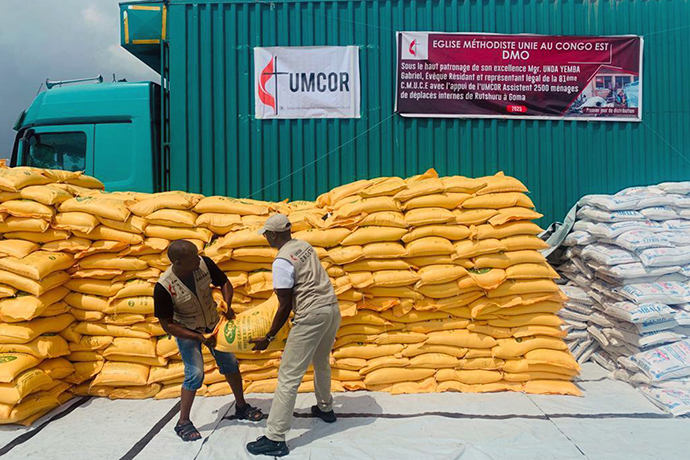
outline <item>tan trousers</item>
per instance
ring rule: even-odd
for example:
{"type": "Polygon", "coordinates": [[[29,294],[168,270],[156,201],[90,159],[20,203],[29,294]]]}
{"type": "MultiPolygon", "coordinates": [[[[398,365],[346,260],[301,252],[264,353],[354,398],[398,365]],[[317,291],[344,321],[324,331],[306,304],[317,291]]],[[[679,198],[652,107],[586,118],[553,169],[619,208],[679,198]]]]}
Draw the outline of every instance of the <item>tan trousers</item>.
{"type": "Polygon", "coordinates": [[[330,355],[341,320],[339,306],[336,304],[332,306],[321,308],[307,314],[293,323],[281,361],[278,377],[278,383],[268,418],[266,436],[273,441],[285,441],[287,433],[291,427],[298,389],[310,364],[313,363],[314,371],[314,382],[315,394],[319,408],[324,411],[332,411],[330,355]]]}

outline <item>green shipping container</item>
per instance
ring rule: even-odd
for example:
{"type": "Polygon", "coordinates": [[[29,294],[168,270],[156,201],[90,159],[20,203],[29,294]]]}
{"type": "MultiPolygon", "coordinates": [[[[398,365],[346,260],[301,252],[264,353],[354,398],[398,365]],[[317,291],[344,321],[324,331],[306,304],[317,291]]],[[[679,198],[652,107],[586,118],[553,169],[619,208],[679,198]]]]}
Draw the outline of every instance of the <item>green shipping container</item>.
{"type": "MultiPolygon", "coordinates": [[[[172,0],[142,3],[165,8],[129,11],[128,42],[123,27],[123,45],[169,78],[170,98],[169,188],[198,192],[269,200],[308,199],[343,183],[379,176],[409,176],[433,167],[442,175],[481,176],[501,171],[519,178],[531,189],[534,201],[547,222],[560,219],[583,194],[612,193],[629,186],[690,179],[690,1],[686,0],[283,0],[172,0]],[[642,123],[511,120],[405,119],[394,113],[396,31],[423,31],[521,33],[557,35],[640,35],[644,37],[643,106],[642,123]],[[359,45],[360,49],[362,118],[345,120],[256,120],[253,115],[254,101],[253,46],[359,45]],[[150,26],[164,27],[157,35],[150,26]],[[134,44],[138,32],[143,40],[134,44]]],[[[123,11],[139,2],[122,3],[123,11]]]]}

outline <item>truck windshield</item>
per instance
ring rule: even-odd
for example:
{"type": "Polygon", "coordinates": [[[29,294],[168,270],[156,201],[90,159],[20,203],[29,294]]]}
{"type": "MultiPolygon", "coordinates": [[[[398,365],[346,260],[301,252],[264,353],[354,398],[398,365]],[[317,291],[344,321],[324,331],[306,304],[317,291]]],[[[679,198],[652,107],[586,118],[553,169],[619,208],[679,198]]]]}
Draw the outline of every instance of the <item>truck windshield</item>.
{"type": "Polygon", "coordinates": [[[28,143],[28,153],[25,149],[24,162],[24,166],[72,171],[85,171],[87,139],[85,132],[68,132],[66,133],[38,133],[31,137],[28,143]]]}

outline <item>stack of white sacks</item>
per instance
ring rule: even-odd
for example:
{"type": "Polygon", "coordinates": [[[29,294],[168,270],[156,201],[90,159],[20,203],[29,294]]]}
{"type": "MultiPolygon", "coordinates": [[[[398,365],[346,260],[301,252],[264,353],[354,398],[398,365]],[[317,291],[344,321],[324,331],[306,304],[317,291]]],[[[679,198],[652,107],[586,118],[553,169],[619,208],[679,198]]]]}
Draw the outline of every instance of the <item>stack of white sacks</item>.
{"type": "Polygon", "coordinates": [[[690,414],[690,181],[626,189],[614,195],[591,195],[580,199],[576,223],[563,244],[567,247],[559,271],[569,282],[562,288],[570,300],[559,313],[569,333],[566,340],[576,358],[581,362],[592,360],[611,371],[613,377],[636,385],[653,401],[675,415],[690,414]]]}

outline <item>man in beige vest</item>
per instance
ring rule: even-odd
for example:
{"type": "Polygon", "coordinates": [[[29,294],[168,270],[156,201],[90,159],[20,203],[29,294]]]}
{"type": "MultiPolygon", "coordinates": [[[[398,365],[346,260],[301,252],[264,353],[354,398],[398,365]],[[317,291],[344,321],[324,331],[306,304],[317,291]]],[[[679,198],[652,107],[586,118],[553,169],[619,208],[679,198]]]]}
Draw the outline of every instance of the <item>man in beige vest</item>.
{"type": "Polygon", "coordinates": [[[284,456],[290,452],[284,439],[291,426],[298,389],[310,364],[314,366],[314,386],[317,404],[311,408],[313,414],[328,423],[337,421],[332,408],[330,355],[341,320],[338,302],[332,285],[313,247],[306,242],[291,238],[291,225],[289,219],[280,213],[269,218],[259,233],[265,236],[270,246],[280,250],[273,264],[273,285],[279,301],[279,307],[267,337],[252,340],[256,350],[265,350],[288,319],[290,312],[294,311],[293,325],[283,353],[278,376],[278,383],[268,420],[266,435],[247,445],[248,451],[255,455],[284,456]]]}
{"type": "Polygon", "coordinates": [[[257,421],[262,419],[261,411],[249,405],[244,399],[242,381],[237,360],[233,354],[214,350],[216,335],[208,337],[204,335],[213,331],[220,320],[211,289],[212,284],[221,289],[225,301],[228,306],[225,316],[231,321],[234,317],[232,306],[233,288],[227,277],[211,259],[199,256],[196,245],[184,240],[176,240],[169,245],[168,254],[173,266],[162,274],[154,289],[154,306],[155,314],[164,330],[176,339],[181,357],[184,364],[184,380],[181,391],[180,419],[174,430],[185,441],[196,441],[202,437],[190,420],[190,413],[196,392],[202,385],[204,378],[204,361],[202,353],[202,344],[208,347],[216,362],[220,373],[225,376],[235,396],[236,408],[235,418],[257,421]]]}

